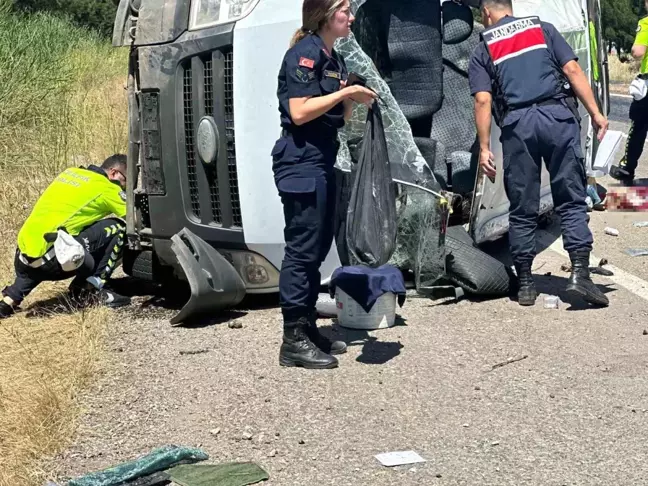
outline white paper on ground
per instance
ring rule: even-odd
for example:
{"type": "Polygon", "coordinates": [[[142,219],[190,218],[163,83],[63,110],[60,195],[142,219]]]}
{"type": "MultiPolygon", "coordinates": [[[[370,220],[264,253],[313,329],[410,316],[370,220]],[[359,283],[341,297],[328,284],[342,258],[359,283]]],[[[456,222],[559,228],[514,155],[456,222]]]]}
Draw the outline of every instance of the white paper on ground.
{"type": "Polygon", "coordinates": [[[608,130],[603,140],[600,144],[597,153],[596,158],[593,164],[593,170],[601,171],[607,174],[611,164],[615,158],[618,151],[622,146],[622,142],[624,138],[624,134],[619,131],[610,131],[608,130]]]}
{"type": "Polygon", "coordinates": [[[381,462],[382,465],[389,467],[416,463],[427,462],[420,455],[413,451],[398,451],[396,452],[391,452],[387,453],[379,454],[375,456],[377,460],[381,462]]]}

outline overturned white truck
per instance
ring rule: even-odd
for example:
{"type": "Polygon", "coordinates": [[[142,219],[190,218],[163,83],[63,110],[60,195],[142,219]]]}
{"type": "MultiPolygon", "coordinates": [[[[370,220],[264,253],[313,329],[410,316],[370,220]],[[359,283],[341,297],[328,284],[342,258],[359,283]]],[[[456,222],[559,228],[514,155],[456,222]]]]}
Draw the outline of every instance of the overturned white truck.
{"type": "MultiPolygon", "coordinates": [[[[276,292],[284,247],[282,206],[273,181],[270,151],[280,131],[276,95],[278,70],[292,34],[301,24],[301,0],[120,0],[112,44],[130,48],[128,87],[129,107],[128,249],[124,258],[124,270],[132,276],[157,281],[183,280],[189,282],[192,296],[172,322],[181,322],[194,314],[236,306],[246,294],[276,292]]],[[[399,183],[399,241],[394,263],[413,274],[417,289],[432,286],[444,278],[448,253],[448,224],[469,229],[452,244],[470,247],[502,236],[508,229],[508,203],[499,174],[494,184],[479,174],[475,150],[476,132],[467,76],[468,59],[482,32],[465,1],[395,0],[352,0],[356,18],[352,36],[337,45],[351,71],[367,76],[369,86],[380,93],[392,174],[399,183]]],[[[599,0],[514,0],[515,15],[538,15],[557,26],[580,57],[580,64],[590,77],[605,113],[608,105],[606,54],[601,37],[599,0]]],[[[345,187],[352,173],[354,148],[363,131],[367,109],[360,106],[340,135],[341,147],[337,163],[340,176],[340,223],[344,220],[345,187]]],[[[335,268],[348,260],[343,237],[338,238],[322,268],[325,284],[335,268]]],[[[590,121],[583,110],[582,134],[589,165],[597,152],[590,121]]],[[[546,170],[543,174],[541,213],[553,209],[546,170]]],[[[502,164],[496,127],[492,139],[498,167],[502,164]]],[[[338,224],[338,237],[344,230],[344,224],[338,224]]]]}

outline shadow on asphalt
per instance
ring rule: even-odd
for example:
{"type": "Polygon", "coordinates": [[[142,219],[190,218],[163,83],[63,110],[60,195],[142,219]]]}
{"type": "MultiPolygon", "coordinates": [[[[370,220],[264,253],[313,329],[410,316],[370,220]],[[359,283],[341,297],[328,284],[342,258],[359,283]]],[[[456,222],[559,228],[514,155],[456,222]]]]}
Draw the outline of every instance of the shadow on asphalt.
{"type": "MultiPolygon", "coordinates": [[[[334,318],[332,325],[317,325],[321,334],[332,340],[342,340],[349,346],[362,346],[361,354],[355,360],[365,364],[384,364],[399,355],[404,346],[399,342],[381,341],[378,337],[370,336],[369,331],[344,328],[339,325],[334,318]]],[[[395,327],[407,325],[404,319],[397,315],[395,327]]],[[[380,334],[381,330],[372,331],[380,334]]]]}

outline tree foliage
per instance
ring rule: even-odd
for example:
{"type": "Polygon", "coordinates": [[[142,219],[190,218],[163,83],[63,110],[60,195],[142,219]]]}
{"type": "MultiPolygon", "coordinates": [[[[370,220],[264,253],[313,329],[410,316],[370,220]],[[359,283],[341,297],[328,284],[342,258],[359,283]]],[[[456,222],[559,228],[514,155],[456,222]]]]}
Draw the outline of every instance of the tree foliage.
{"type": "Polygon", "coordinates": [[[26,12],[46,11],[68,17],[76,24],[87,28],[95,30],[106,36],[110,36],[112,32],[114,20],[119,0],[13,0],[14,9],[26,12]]]}
{"type": "Polygon", "coordinates": [[[608,43],[613,44],[619,49],[628,52],[631,48],[635,38],[638,19],[646,13],[644,0],[601,0],[601,4],[603,21],[604,36],[608,43]]]}

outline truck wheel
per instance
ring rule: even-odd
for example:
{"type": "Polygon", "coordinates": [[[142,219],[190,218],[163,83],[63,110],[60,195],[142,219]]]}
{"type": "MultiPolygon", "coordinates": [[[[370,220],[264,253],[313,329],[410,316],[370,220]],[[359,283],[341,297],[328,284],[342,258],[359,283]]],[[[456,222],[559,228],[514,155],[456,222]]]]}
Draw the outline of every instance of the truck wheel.
{"type": "Polygon", "coordinates": [[[123,265],[124,272],[131,277],[147,281],[154,281],[153,272],[153,251],[149,250],[141,250],[137,251],[131,250],[127,250],[124,252],[123,265]]]}
{"type": "Polygon", "coordinates": [[[452,226],[447,229],[446,240],[446,251],[447,255],[446,266],[446,278],[471,294],[483,296],[505,296],[509,295],[514,284],[514,278],[511,272],[504,264],[477,248],[472,239],[462,226],[452,226]]]}

